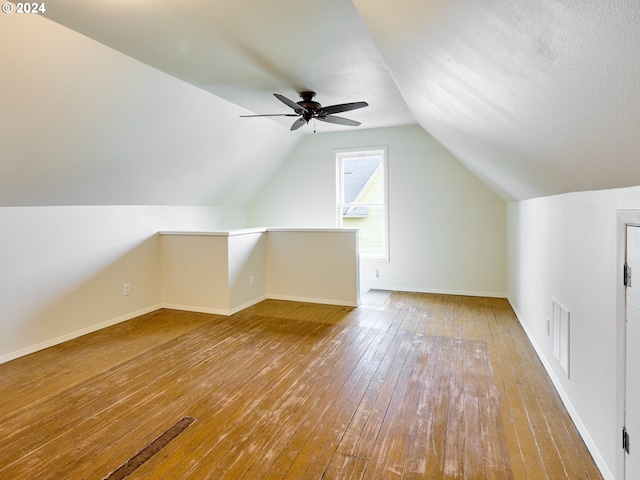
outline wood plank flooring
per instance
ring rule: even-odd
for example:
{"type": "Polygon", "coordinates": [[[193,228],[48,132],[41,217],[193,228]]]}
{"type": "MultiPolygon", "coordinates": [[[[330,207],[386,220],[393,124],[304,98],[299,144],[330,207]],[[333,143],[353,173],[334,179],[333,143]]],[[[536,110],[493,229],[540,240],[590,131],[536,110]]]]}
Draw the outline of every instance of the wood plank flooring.
{"type": "Polygon", "coordinates": [[[352,308],[268,300],[230,317],[161,310],[8,363],[0,365],[0,479],[105,479],[184,417],[196,420],[131,473],[127,479],[568,479],[598,479],[602,478],[508,303],[502,299],[395,292],[382,307],[352,308]]]}

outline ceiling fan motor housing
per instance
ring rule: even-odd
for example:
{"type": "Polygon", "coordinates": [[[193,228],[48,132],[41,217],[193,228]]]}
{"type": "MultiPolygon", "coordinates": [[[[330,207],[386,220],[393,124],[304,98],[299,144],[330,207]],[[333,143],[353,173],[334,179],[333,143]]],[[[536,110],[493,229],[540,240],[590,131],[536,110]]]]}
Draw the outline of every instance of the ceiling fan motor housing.
{"type": "Polygon", "coordinates": [[[314,96],[315,97],[316,93],[312,91],[306,91],[298,93],[303,100],[296,103],[308,111],[307,112],[303,112],[302,116],[307,122],[315,116],[320,113],[322,106],[320,103],[313,101],[314,96]]]}

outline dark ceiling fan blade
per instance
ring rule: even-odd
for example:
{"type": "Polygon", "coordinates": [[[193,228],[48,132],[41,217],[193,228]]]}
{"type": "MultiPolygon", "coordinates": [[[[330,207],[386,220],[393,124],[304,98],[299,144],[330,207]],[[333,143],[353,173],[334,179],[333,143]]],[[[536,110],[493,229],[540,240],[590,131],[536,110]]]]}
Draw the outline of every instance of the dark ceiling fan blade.
{"type": "Polygon", "coordinates": [[[355,102],[343,104],[333,105],[321,108],[322,112],[329,114],[338,113],[357,109],[362,108],[368,106],[368,102],[355,102]]]}
{"type": "Polygon", "coordinates": [[[292,131],[298,129],[307,123],[305,119],[302,117],[301,117],[295,121],[292,125],[290,130],[292,131]]]}
{"type": "Polygon", "coordinates": [[[303,107],[284,96],[276,93],[274,93],[274,96],[280,100],[282,102],[297,112],[301,112],[306,113],[309,111],[307,109],[303,107]]]}
{"type": "Polygon", "coordinates": [[[321,116],[315,117],[319,120],[324,122],[337,124],[349,126],[359,126],[361,123],[353,120],[337,116],[331,115],[327,115],[325,116],[321,116]]]}
{"type": "Polygon", "coordinates": [[[239,117],[258,117],[277,116],[284,116],[295,117],[299,115],[295,114],[256,114],[254,115],[242,115],[239,117]]]}

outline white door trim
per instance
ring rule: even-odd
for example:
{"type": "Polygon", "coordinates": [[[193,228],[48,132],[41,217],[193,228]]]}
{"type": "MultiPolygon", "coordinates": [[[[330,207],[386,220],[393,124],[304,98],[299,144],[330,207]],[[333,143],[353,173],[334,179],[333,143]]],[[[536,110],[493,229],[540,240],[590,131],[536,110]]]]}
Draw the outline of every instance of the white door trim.
{"type": "Polygon", "coordinates": [[[626,366],[626,340],[625,336],[626,328],[626,303],[625,288],[623,279],[626,254],[626,234],[628,225],[640,226],[640,210],[617,210],[617,244],[616,267],[616,323],[617,327],[616,336],[616,412],[616,433],[615,437],[617,442],[616,453],[615,477],[620,480],[625,478],[624,467],[625,463],[624,452],[622,448],[622,430],[625,420],[625,406],[626,384],[625,372],[626,366]]]}

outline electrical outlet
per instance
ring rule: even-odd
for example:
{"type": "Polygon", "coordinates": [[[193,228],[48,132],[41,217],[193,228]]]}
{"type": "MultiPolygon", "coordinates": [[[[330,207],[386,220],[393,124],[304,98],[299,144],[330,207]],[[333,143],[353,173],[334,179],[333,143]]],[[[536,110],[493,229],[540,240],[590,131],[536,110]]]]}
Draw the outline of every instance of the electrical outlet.
{"type": "Polygon", "coordinates": [[[252,287],[254,286],[254,277],[252,274],[249,278],[249,286],[252,287]]]}
{"type": "Polygon", "coordinates": [[[129,283],[125,283],[123,287],[123,295],[125,295],[126,296],[131,294],[131,284],[129,283]]]}

